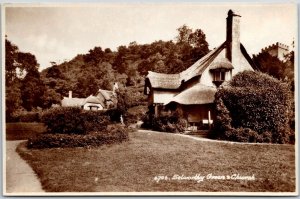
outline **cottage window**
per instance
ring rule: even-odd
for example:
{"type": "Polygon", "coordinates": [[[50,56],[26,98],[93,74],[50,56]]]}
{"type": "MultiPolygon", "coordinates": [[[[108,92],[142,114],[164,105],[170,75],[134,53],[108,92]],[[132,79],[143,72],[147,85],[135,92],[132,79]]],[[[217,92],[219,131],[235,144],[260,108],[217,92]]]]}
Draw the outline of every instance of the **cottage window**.
{"type": "Polygon", "coordinates": [[[215,71],[214,74],[214,81],[225,81],[225,73],[227,72],[223,71],[215,71]]]}
{"type": "Polygon", "coordinates": [[[96,106],[90,106],[90,110],[95,111],[99,110],[98,109],[98,107],[96,106]]]}

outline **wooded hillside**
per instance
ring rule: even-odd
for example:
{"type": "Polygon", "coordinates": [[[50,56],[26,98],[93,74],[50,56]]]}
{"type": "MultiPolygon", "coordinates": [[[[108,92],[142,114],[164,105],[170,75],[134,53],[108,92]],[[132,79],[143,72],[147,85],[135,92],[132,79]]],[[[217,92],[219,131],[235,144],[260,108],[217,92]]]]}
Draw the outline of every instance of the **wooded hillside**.
{"type": "MultiPolygon", "coordinates": [[[[24,53],[12,42],[6,38],[6,70],[6,112],[8,117],[15,112],[24,110],[29,111],[34,110],[39,107],[44,109],[50,107],[54,104],[59,104],[63,97],[68,95],[68,91],[73,90],[73,97],[81,97],[83,98],[96,93],[99,88],[104,89],[111,90],[114,83],[118,82],[120,87],[125,91],[127,97],[126,102],[129,107],[146,103],[146,97],[143,93],[144,78],[148,71],[152,71],[171,74],[181,72],[209,52],[209,46],[207,42],[205,33],[200,29],[193,30],[185,24],[177,29],[178,34],[174,40],[166,41],[159,40],[148,44],[139,44],[135,42],[120,46],[114,51],[108,48],[104,49],[98,45],[85,54],[76,55],[72,60],[61,63],[51,62],[52,66],[39,72],[39,65],[35,56],[30,53],[24,53]]],[[[284,63],[277,60],[267,55],[254,56],[254,60],[261,70],[282,79],[287,75],[293,82],[293,52],[291,52],[284,63]],[[282,71],[282,67],[287,68],[282,71]],[[276,72],[272,69],[275,68],[276,72]]]]}

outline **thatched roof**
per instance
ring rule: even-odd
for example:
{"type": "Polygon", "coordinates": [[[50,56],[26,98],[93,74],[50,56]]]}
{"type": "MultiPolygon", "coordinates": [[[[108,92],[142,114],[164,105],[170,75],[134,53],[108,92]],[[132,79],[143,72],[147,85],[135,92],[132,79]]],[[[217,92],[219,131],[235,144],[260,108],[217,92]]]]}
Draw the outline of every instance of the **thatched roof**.
{"type": "MultiPolygon", "coordinates": [[[[176,74],[165,74],[149,71],[147,76],[146,81],[148,80],[152,88],[174,89],[178,89],[182,83],[188,81],[194,77],[202,75],[203,72],[208,66],[210,70],[212,70],[217,68],[234,69],[232,64],[227,58],[215,60],[215,59],[226,47],[226,45],[230,45],[230,43],[226,41],[218,47],[211,51],[188,68],[180,73],[176,74]]],[[[240,48],[242,53],[249,63],[255,70],[257,67],[251,59],[247,52],[242,44],[240,44],[240,48]]]]}
{"type": "Polygon", "coordinates": [[[64,97],[62,101],[61,102],[62,106],[65,107],[81,107],[83,103],[85,100],[85,98],[72,98],[64,97]]]}
{"type": "Polygon", "coordinates": [[[103,101],[99,98],[95,96],[90,95],[90,96],[85,99],[82,105],[86,104],[87,103],[99,104],[103,107],[105,107],[105,105],[104,101],[103,101]]]}
{"type": "Polygon", "coordinates": [[[165,74],[149,71],[147,76],[146,79],[148,79],[153,89],[154,88],[174,89],[178,89],[182,83],[202,74],[203,72],[209,65],[214,59],[225,47],[225,42],[217,48],[211,51],[206,55],[196,62],[191,66],[187,69],[177,74],[165,74]]]}
{"type": "Polygon", "coordinates": [[[181,79],[181,80],[186,81],[187,81],[193,78],[194,77],[201,75],[203,72],[209,65],[219,54],[226,46],[226,42],[223,43],[223,44],[211,51],[206,55],[196,62],[191,66],[187,69],[183,71],[180,73],[181,79]]]}
{"type": "Polygon", "coordinates": [[[214,60],[209,66],[209,70],[224,69],[229,70],[234,68],[230,61],[226,58],[219,58],[221,59],[214,60]]]}
{"type": "Polygon", "coordinates": [[[99,89],[97,96],[100,97],[102,97],[106,100],[111,100],[113,97],[113,91],[107,90],[99,89]]]}
{"type": "Polygon", "coordinates": [[[166,74],[158,73],[150,71],[149,70],[147,77],[148,78],[150,82],[152,87],[157,88],[162,88],[175,89],[179,88],[179,87],[181,83],[180,79],[180,75],[178,74],[166,74]]]}
{"type": "Polygon", "coordinates": [[[201,84],[197,84],[185,90],[178,94],[179,95],[174,96],[172,100],[171,100],[167,103],[165,103],[165,105],[170,103],[173,102],[185,105],[204,104],[214,103],[214,97],[217,90],[215,87],[208,86],[201,84]]]}

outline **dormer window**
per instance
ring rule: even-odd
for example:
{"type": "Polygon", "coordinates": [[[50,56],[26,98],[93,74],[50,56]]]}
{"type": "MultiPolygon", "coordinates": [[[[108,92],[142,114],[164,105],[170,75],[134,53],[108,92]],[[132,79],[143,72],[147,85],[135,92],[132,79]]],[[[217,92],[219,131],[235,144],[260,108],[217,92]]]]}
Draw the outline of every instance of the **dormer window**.
{"type": "Polygon", "coordinates": [[[213,78],[213,82],[217,87],[221,85],[224,81],[226,81],[230,80],[231,76],[231,72],[233,68],[233,67],[230,61],[226,58],[219,58],[219,59],[214,61],[210,64],[209,69],[212,74],[213,78]]]}
{"type": "Polygon", "coordinates": [[[226,75],[228,72],[226,70],[222,69],[218,70],[214,70],[212,71],[213,75],[213,82],[217,87],[221,85],[221,84],[228,79],[226,79],[226,75]]]}
{"type": "Polygon", "coordinates": [[[214,81],[225,81],[226,71],[224,70],[223,72],[222,70],[218,71],[215,70],[213,73],[214,77],[214,81]]]}

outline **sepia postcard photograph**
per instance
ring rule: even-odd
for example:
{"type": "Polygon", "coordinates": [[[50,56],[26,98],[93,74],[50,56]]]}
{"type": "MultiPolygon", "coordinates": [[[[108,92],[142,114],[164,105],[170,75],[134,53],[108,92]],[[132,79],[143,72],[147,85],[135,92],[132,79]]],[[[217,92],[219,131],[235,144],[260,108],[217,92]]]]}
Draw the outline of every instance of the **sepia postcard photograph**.
{"type": "Polygon", "coordinates": [[[297,107],[298,21],[297,4],[289,3],[144,3],[122,3],[59,4],[2,4],[2,98],[3,196],[54,196],[159,195],[286,196],[296,196],[298,192],[298,136],[297,107]]]}

